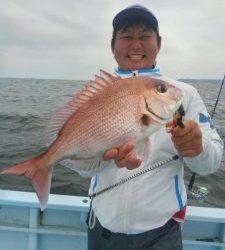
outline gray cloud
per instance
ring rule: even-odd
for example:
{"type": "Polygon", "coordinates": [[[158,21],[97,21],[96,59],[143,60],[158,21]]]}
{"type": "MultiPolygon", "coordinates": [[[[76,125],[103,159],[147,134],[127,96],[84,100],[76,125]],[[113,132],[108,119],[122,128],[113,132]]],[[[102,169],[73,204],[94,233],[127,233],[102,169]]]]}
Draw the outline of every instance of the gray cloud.
{"type": "MultiPolygon", "coordinates": [[[[0,0],[1,7],[0,12],[0,76],[17,77],[80,79],[90,79],[101,67],[112,72],[116,65],[110,50],[111,26],[112,19],[119,10],[135,3],[135,1],[106,1],[102,0],[94,1],[47,0],[43,1],[25,0],[0,0]]],[[[161,0],[147,1],[138,1],[149,7],[155,14],[159,20],[162,39],[162,48],[159,55],[158,62],[164,73],[175,78],[185,77],[216,78],[221,78],[224,73],[225,65],[225,34],[224,30],[225,24],[225,17],[223,12],[225,5],[224,0],[192,0],[188,1],[176,0],[167,1],[161,0]]]]}

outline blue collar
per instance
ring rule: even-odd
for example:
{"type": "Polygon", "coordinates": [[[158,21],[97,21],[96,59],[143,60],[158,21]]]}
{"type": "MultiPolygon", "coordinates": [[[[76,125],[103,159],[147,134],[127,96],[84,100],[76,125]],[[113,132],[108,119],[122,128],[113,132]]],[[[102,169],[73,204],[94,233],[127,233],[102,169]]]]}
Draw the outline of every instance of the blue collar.
{"type": "Polygon", "coordinates": [[[145,69],[132,70],[134,71],[130,70],[118,70],[120,69],[115,70],[115,74],[121,76],[126,76],[126,77],[130,76],[145,75],[158,74],[160,73],[160,69],[158,68],[148,68],[150,69],[146,68],[147,69],[143,68],[145,69]]]}

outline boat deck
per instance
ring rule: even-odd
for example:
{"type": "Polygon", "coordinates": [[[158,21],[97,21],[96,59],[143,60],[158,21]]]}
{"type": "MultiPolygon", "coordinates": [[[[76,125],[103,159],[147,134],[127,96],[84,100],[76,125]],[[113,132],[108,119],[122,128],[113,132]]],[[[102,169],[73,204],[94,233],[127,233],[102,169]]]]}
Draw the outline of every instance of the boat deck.
{"type": "MultiPolygon", "coordinates": [[[[86,197],[58,195],[50,195],[48,205],[44,212],[40,212],[39,204],[35,193],[14,191],[4,190],[0,190],[0,234],[1,250],[82,250],[87,250],[87,232],[86,219],[90,204],[90,200],[86,197]]],[[[213,208],[193,207],[189,206],[187,210],[187,216],[182,231],[183,236],[184,250],[198,250],[202,249],[211,250],[225,250],[225,209],[213,208]]]]}

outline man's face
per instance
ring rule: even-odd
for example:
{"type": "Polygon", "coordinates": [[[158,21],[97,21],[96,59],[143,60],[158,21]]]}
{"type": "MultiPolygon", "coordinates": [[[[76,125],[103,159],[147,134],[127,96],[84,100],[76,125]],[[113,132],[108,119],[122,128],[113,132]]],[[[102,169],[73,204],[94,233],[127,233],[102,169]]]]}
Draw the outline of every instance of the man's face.
{"type": "Polygon", "coordinates": [[[127,29],[120,31],[116,34],[114,48],[113,46],[112,51],[120,69],[125,70],[135,70],[143,68],[151,68],[155,64],[155,60],[158,53],[160,49],[161,44],[157,40],[157,36],[156,32],[145,27],[138,27],[128,27],[127,29]]]}

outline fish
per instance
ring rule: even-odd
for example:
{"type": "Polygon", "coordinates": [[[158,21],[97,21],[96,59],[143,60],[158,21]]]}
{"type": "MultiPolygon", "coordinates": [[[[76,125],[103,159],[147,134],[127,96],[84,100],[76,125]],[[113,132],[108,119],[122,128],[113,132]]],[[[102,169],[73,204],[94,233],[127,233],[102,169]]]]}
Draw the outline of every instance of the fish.
{"type": "Polygon", "coordinates": [[[148,141],[149,136],[164,126],[172,119],[174,114],[181,104],[183,99],[183,95],[181,89],[162,79],[158,76],[136,76],[124,79],[106,72],[100,69],[100,75],[95,75],[95,79],[91,81],[72,98],[66,105],[55,112],[49,122],[48,129],[48,146],[44,152],[20,163],[7,168],[0,173],[2,175],[10,174],[17,175],[22,175],[30,180],[40,202],[40,207],[42,211],[46,208],[50,190],[53,167],[56,163],[69,159],[82,161],[88,160],[91,162],[97,159],[101,159],[105,152],[112,148],[119,147],[131,139],[141,150],[143,156],[146,152],[146,141],[148,141]]]}

